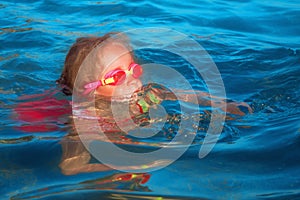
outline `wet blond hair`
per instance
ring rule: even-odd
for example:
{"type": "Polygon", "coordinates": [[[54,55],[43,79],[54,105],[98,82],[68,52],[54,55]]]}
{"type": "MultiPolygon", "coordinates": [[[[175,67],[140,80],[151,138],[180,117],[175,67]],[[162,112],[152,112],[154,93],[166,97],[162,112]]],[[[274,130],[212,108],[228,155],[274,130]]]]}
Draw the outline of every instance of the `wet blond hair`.
{"type": "MultiPolygon", "coordinates": [[[[75,81],[81,66],[89,54],[100,45],[104,43],[109,43],[106,41],[112,42],[116,42],[121,44],[127,48],[131,53],[131,48],[128,42],[128,38],[123,34],[116,32],[112,32],[100,37],[84,37],[78,38],[74,44],[70,48],[65,59],[64,66],[62,73],[60,77],[56,82],[62,86],[62,91],[67,95],[72,95],[73,90],[75,81]]],[[[95,74],[93,79],[97,79],[96,78],[95,74]]],[[[94,81],[96,80],[91,80],[94,81]]]]}

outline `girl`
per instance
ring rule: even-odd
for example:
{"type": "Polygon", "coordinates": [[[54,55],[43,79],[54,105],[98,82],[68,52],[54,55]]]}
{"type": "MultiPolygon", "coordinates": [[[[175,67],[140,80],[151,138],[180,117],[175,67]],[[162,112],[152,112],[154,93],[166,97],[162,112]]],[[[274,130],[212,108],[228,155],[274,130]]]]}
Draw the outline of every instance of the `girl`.
{"type": "MultiPolygon", "coordinates": [[[[175,95],[168,89],[158,84],[150,84],[143,86],[140,78],[143,73],[143,69],[135,60],[127,38],[123,35],[118,33],[110,33],[101,37],[79,38],[70,49],[66,57],[63,71],[60,77],[56,82],[62,86],[62,91],[67,95],[74,95],[73,90],[78,95],[87,99],[86,107],[93,106],[88,100],[93,96],[95,97],[95,110],[99,119],[99,124],[111,142],[132,144],[135,143],[126,137],[126,132],[136,126],[145,126],[150,124],[149,109],[153,106],[158,105],[166,100],[175,100],[191,101],[197,103],[189,94],[175,95]],[[118,112],[118,120],[115,119],[111,108],[111,102],[117,102],[116,106],[122,108],[123,104],[130,106],[128,107],[129,117],[135,124],[126,123],[127,112],[118,112]],[[119,118],[121,121],[121,128],[119,118]]],[[[102,171],[111,169],[106,166],[98,163],[90,163],[91,157],[89,153],[80,142],[78,135],[75,130],[63,139],[62,143],[63,149],[63,157],[60,166],[64,174],[74,174],[82,172],[102,171]]],[[[227,107],[229,113],[236,115],[245,115],[245,112],[252,112],[250,107],[245,103],[230,102],[222,101],[224,104],[224,111],[227,107]]],[[[202,92],[198,92],[197,99],[202,106],[213,106],[214,102],[207,93],[202,92]]],[[[83,125],[88,126],[88,119],[83,125]]],[[[140,141],[136,143],[142,144],[140,141]]]]}

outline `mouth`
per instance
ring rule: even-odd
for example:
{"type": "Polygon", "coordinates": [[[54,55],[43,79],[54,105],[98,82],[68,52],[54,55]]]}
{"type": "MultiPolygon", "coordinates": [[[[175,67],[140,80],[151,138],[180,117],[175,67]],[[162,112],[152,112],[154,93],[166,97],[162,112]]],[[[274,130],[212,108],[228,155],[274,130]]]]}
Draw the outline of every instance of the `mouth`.
{"type": "Polygon", "coordinates": [[[118,90],[112,95],[111,99],[112,101],[121,102],[127,102],[136,98],[136,94],[142,89],[140,85],[136,86],[135,86],[123,88],[118,88],[118,90]]]}
{"type": "Polygon", "coordinates": [[[124,94],[126,95],[121,95],[113,96],[111,97],[111,101],[118,102],[122,102],[122,103],[124,102],[128,102],[133,99],[133,94],[124,94]]]}

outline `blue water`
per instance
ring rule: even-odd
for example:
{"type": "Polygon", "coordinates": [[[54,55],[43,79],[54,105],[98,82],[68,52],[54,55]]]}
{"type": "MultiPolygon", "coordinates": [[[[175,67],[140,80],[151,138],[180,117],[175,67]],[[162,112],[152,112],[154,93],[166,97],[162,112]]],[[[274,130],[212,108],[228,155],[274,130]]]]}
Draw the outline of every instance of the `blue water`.
{"type": "MultiPolygon", "coordinates": [[[[98,1],[13,0],[0,2],[0,101],[1,111],[0,146],[0,199],[164,199],[300,199],[300,72],[300,3],[295,0],[280,0],[266,1],[252,0],[156,1],[98,1]],[[57,88],[55,81],[60,75],[67,51],[77,37],[92,35],[102,35],[110,31],[125,31],[132,28],[154,27],[169,28],[187,35],[198,42],[208,51],[221,73],[228,98],[249,103],[254,110],[253,114],[227,122],[221,139],[210,154],[202,160],[198,158],[198,148],[189,150],[179,159],[168,167],[150,173],[150,180],[142,185],[137,178],[127,181],[112,182],[112,177],[123,173],[118,171],[87,173],[70,176],[63,175],[58,167],[62,153],[60,141],[71,129],[64,118],[57,120],[47,119],[41,123],[51,128],[46,131],[24,131],[25,124],[14,116],[14,110],[20,104],[38,99],[38,97],[19,98],[33,94],[44,94],[57,88]]],[[[61,99],[66,98],[60,93],[56,93],[54,98],[61,99]]],[[[152,54],[166,60],[165,55],[152,54]]],[[[155,60],[150,54],[143,57],[155,60]]],[[[188,79],[193,83],[195,77],[189,76],[188,79]]]]}

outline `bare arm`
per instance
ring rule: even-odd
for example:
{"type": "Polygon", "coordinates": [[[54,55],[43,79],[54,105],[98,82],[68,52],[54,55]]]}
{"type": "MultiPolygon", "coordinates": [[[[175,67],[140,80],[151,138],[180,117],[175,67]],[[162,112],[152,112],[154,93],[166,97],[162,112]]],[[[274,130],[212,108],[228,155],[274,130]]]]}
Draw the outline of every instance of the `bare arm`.
{"type": "Polygon", "coordinates": [[[179,100],[192,103],[201,105],[202,106],[210,106],[214,108],[221,108],[222,110],[231,114],[243,116],[248,113],[252,113],[253,111],[249,105],[247,103],[243,102],[238,102],[221,98],[220,97],[212,96],[208,93],[200,91],[194,92],[196,91],[188,92],[190,91],[178,90],[176,92],[176,97],[175,94],[171,92],[166,92],[166,96],[165,100],[179,100]]]}

